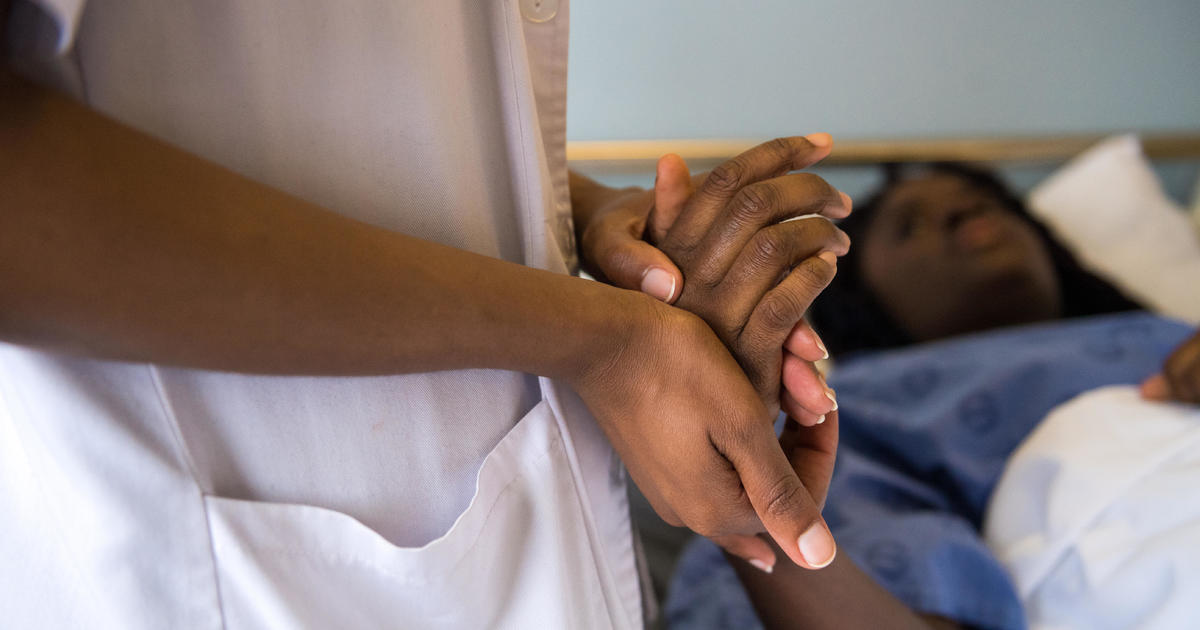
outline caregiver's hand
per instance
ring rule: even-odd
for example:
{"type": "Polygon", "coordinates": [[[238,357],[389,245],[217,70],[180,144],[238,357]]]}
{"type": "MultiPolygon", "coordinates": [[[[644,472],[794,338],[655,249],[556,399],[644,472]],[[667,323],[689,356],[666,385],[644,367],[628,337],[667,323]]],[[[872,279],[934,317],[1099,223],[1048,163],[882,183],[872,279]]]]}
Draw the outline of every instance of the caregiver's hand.
{"type": "MultiPolygon", "coordinates": [[[[623,341],[572,381],[627,466],[637,484],[660,515],[670,524],[687,527],[714,540],[766,531],[795,563],[810,568],[823,567],[831,561],[835,551],[833,540],[812,497],[773,432],[773,419],[738,365],[709,327],[693,314],[641,297],[627,316],[633,318],[623,341]],[[648,317],[658,325],[644,326],[648,317]]],[[[771,566],[775,556],[762,541],[746,536],[749,547],[741,555],[771,566]]],[[[837,445],[824,446],[830,457],[837,445]]]]}
{"type": "Polygon", "coordinates": [[[1151,377],[1143,383],[1141,389],[1143,397],[1151,400],[1174,401],[1196,404],[1200,404],[1200,331],[1199,331],[1178,347],[1166,360],[1162,372],[1151,377]]]}
{"type": "Polygon", "coordinates": [[[648,214],[654,202],[654,192],[636,188],[613,190],[575,172],[570,172],[570,186],[576,233],[583,268],[596,278],[622,288],[638,290],[669,304],[675,302],[683,285],[683,277],[677,267],[664,253],[642,239],[648,214]]]}
{"type": "Polygon", "coordinates": [[[826,218],[816,217],[799,221],[785,220],[814,213],[839,219],[851,211],[850,199],[813,174],[787,172],[809,166],[829,154],[832,140],[826,134],[782,139],[762,144],[717,167],[710,175],[692,180],[681,158],[667,155],[659,162],[655,201],[645,236],[679,265],[686,280],[676,304],[701,316],[731,350],[773,414],[779,411],[781,374],[793,384],[785,398],[789,412],[811,425],[837,406],[823,381],[805,360],[783,364],[785,342],[792,352],[811,361],[825,355],[814,335],[801,321],[805,310],[836,273],[836,257],[847,252],[850,240],[826,218]]]}

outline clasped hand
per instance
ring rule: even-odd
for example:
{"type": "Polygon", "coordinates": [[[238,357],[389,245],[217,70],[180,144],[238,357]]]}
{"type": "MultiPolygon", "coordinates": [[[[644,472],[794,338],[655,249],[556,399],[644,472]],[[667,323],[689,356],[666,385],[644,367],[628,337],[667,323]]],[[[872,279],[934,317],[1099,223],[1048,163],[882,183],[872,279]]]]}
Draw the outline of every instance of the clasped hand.
{"type": "Polygon", "coordinates": [[[849,199],[813,174],[793,173],[828,156],[832,140],[823,135],[780,139],[760,145],[693,180],[679,157],[669,156],[660,162],[655,191],[623,198],[595,216],[582,233],[582,250],[594,270],[623,287],[637,288],[650,268],[671,273],[675,309],[647,298],[637,303],[646,313],[636,316],[631,338],[608,359],[600,362],[575,384],[646,497],[668,523],[687,526],[767,571],[776,561],[768,544],[753,535],[765,530],[796,564],[816,569],[831,562],[836,547],[820,514],[837,444],[836,402],[811,363],[825,352],[801,318],[810,303],[835,275],[836,256],[846,253],[849,239],[824,217],[787,221],[804,215],[841,218],[850,212],[849,199]],[[783,408],[809,428],[790,418],[781,439],[775,437],[773,422],[780,408],[782,382],[783,408]]]}

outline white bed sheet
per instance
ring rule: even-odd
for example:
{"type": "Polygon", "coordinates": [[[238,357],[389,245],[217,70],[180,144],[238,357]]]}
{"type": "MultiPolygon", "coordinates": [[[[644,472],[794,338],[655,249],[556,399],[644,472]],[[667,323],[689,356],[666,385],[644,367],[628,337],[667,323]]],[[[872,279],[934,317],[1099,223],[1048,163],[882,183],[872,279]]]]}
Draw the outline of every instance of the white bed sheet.
{"type": "Polygon", "coordinates": [[[1115,386],[1089,392],[1057,407],[1012,456],[989,505],[983,532],[990,547],[1012,574],[1032,629],[1176,629],[1200,627],[1200,407],[1142,401],[1135,386],[1115,386]]]}

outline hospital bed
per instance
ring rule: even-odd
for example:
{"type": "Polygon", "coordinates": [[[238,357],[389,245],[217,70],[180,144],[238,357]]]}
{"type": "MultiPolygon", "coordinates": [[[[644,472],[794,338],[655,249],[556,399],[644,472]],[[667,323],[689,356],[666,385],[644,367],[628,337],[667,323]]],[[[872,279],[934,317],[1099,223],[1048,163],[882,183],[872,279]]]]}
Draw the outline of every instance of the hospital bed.
{"type": "MultiPolygon", "coordinates": [[[[1196,324],[1200,318],[1200,132],[1118,135],[1061,135],[1026,137],[922,138],[898,140],[837,140],[834,153],[817,170],[837,185],[842,172],[864,172],[883,162],[962,161],[987,164],[1000,170],[1034,172],[1040,181],[1026,195],[1032,209],[1086,265],[1155,311],[1196,324]],[[1153,168],[1165,164],[1191,175],[1190,201],[1166,195],[1153,168]]],[[[1010,561],[1018,584],[1030,602],[1062,600],[1062,581],[1079,577],[1053,571],[1057,561],[1082,547],[1093,556],[1129,532],[1116,530],[1110,521],[1097,520],[1106,530],[1087,538],[1087,523],[1056,524],[1057,531],[1034,531],[1014,517],[994,522],[988,533],[1000,554],[1010,561]]],[[[682,155],[694,170],[706,170],[757,143],[752,140],[685,139],[581,142],[567,145],[571,167],[603,180],[628,182],[651,178],[656,159],[667,152],[682,155]]],[[[1097,453],[1105,453],[1103,445],[1093,444],[1064,455],[1056,452],[1064,433],[1079,425],[1081,413],[1095,413],[1095,404],[1084,401],[1057,414],[1054,426],[1033,434],[1030,446],[1014,455],[1014,472],[1003,481],[997,500],[1009,514],[1039,514],[1044,519],[1049,510],[1064,509],[1049,502],[1087,489],[1080,487],[1039,496],[1045,501],[1036,505],[1028,502],[1030,484],[1085,483],[1077,471],[1054,478],[1036,475],[1058,456],[1083,467],[1096,465],[1097,453]]],[[[641,529],[655,584],[661,597],[678,550],[689,534],[661,523],[640,497],[634,496],[635,519],[641,529]]],[[[1177,458],[1160,462],[1176,475],[1192,461],[1177,458]]],[[[1153,420],[1179,431],[1178,439],[1186,440],[1187,427],[1155,415],[1153,420]]],[[[1105,513],[1104,501],[1117,502],[1120,496],[1099,497],[1090,508],[1096,514],[1105,513]]],[[[1122,413],[1136,413],[1136,401],[1122,401],[1122,413]]],[[[1156,450],[1153,442],[1146,444],[1147,454],[1156,450]]]]}

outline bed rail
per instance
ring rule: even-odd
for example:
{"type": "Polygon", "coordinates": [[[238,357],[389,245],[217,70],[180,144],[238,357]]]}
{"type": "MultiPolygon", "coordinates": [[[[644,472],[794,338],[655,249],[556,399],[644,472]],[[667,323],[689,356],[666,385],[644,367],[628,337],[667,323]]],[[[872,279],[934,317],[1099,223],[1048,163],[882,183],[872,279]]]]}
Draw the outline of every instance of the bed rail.
{"type": "MultiPolygon", "coordinates": [[[[986,137],[958,137],[868,140],[837,140],[833,154],[822,162],[822,166],[856,166],[892,162],[932,161],[945,160],[998,163],[1051,163],[1064,161],[1111,134],[1102,134],[986,137]]],[[[667,153],[676,153],[685,158],[693,169],[708,168],[760,142],[752,139],[664,139],[654,140],[575,141],[567,143],[567,157],[572,166],[585,172],[635,172],[652,170],[658,157],[667,153]]],[[[1153,161],[1200,159],[1200,132],[1140,133],[1146,156],[1153,161]]]]}

